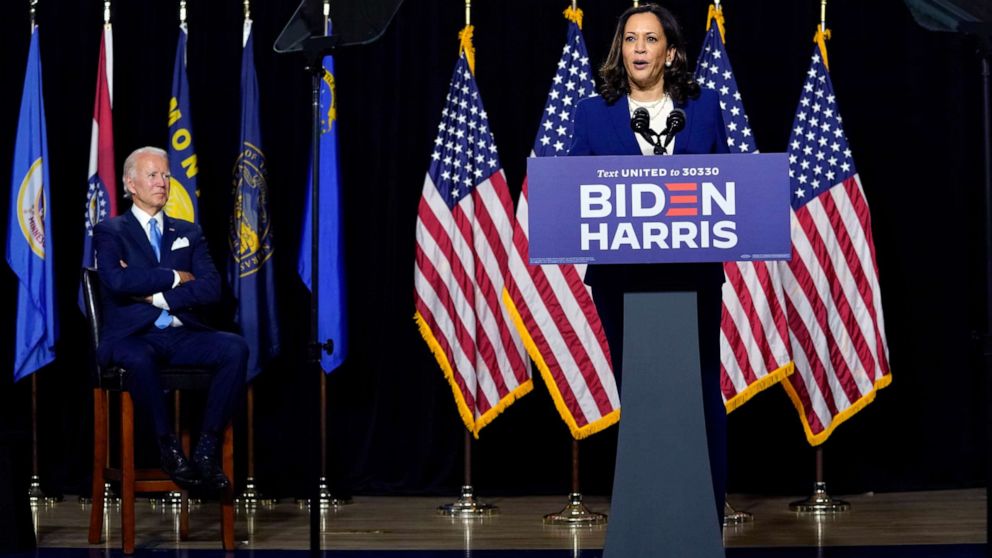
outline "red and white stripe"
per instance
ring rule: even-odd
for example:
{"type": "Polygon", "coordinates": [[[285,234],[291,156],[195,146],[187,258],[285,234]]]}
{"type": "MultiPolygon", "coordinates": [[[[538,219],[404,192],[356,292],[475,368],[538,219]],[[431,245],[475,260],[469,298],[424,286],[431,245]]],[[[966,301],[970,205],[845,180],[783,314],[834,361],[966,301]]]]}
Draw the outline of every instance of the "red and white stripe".
{"type": "Polygon", "coordinates": [[[868,205],[857,174],[835,185],[792,214],[793,259],[787,264],[777,264],[781,271],[796,370],[785,386],[801,414],[808,439],[813,446],[822,443],[837,426],[873,400],[876,391],[890,382],[887,346],[868,205]]]}
{"type": "Polygon", "coordinates": [[[510,256],[506,303],[511,309],[529,352],[542,374],[559,412],[575,438],[579,440],[619,421],[620,403],[605,334],[589,290],[583,282],[586,266],[564,265],[550,265],[532,266],[527,263],[529,250],[528,184],[525,179],[518,206],[513,246],[510,256]]]}
{"type": "Polygon", "coordinates": [[[763,389],[779,381],[793,370],[782,282],[774,266],[764,262],[725,262],[724,266],[725,280],[722,290],[721,347],[721,388],[727,412],[732,411],[763,389]]]}
{"type": "Polygon", "coordinates": [[[105,200],[108,205],[108,217],[117,216],[116,187],[116,174],[114,156],[112,114],[113,76],[113,47],[112,28],[109,23],[104,26],[99,55],[89,157],[88,176],[98,175],[103,182],[109,194],[105,200]]]}
{"type": "Polygon", "coordinates": [[[428,174],[419,207],[416,229],[415,304],[421,331],[451,383],[463,422],[475,435],[511,402],[531,389],[530,372],[522,342],[500,300],[503,289],[513,231],[512,205],[503,172],[499,170],[481,183],[450,211],[428,174]]]}

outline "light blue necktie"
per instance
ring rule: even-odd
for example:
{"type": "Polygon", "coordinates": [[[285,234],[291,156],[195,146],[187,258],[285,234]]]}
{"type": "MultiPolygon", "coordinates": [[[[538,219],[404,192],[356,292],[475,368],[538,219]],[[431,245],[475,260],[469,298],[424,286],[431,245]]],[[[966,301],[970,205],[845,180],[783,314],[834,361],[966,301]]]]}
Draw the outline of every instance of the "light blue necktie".
{"type": "MultiPolygon", "coordinates": [[[[162,237],[158,227],[158,223],[156,219],[152,218],[149,222],[149,231],[150,243],[156,259],[160,261],[160,246],[162,237]]],[[[170,326],[172,322],[172,316],[168,311],[163,309],[154,323],[160,330],[170,326]]]]}

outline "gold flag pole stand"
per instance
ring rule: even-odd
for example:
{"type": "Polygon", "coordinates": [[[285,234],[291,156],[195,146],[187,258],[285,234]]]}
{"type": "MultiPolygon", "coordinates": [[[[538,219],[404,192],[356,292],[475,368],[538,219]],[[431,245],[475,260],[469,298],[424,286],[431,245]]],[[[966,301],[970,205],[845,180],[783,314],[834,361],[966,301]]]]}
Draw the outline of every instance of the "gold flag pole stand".
{"type": "Polygon", "coordinates": [[[543,520],[545,525],[566,526],[587,526],[602,525],[607,523],[607,515],[590,511],[582,502],[582,495],[580,491],[579,458],[579,440],[572,439],[572,484],[571,491],[568,497],[568,502],[563,509],[555,513],[545,515],[543,520]]]}
{"type": "Polygon", "coordinates": [[[801,513],[826,514],[846,512],[850,509],[850,504],[846,501],[832,498],[827,492],[824,479],[823,452],[822,446],[818,446],[815,451],[816,467],[816,477],[813,494],[803,500],[792,502],[789,506],[790,510],[801,513]]]}
{"type": "Polygon", "coordinates": [[[247,473],[245,481],[245,486],[242,492],[235,500],[236,504],[243,507],[249,512],[260,506],[270,507],[276,503],[276,499],[266,498],[258,491],[255,482],[254,403],[254,387],[250,385],[247,390],[246,399],[246,419],[247,473]]]}
{"type": "Polygon", "coordinates": [[[438,506],[438,514],[459,518],[472,518],[490,516],[498,513],[497,506],[479,501],[475,498],[471,475],[472,465],[471,449],[472,443],[470,432],[466,429],[464,437],[464,480],[459,498],[454,502],[438,506]]]}
{"type": "Polygon", "coordinates": [[[724,527],[738,526],[743,524],[752,522],[754,519],[753,514],[745,511],[740,511],[733,507],[728,499],[725,499],[724,515],[724,519],[723,523],[724,527]]]}

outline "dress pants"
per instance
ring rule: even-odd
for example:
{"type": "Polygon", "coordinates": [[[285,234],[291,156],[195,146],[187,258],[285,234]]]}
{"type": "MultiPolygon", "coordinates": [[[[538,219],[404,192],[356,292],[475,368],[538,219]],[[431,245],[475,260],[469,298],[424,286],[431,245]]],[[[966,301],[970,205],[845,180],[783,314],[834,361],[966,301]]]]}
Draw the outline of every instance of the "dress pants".
{"type": "Polygon", "coordinates": [[[191,329],[187,327],[169,327],[162,329],[152,326],[145,331],[119,340],[111,347],[109,362],[127,369],[126,387],[138,408],[150,413],[157,437],[172,433],[159,375],[161,367],[190,366],[214,371],[207,398],[201,431],[217,434],[225,428],[242,396],[246,380],[246,368],[249,349],[243,337],[227,332],[191,329]]]}

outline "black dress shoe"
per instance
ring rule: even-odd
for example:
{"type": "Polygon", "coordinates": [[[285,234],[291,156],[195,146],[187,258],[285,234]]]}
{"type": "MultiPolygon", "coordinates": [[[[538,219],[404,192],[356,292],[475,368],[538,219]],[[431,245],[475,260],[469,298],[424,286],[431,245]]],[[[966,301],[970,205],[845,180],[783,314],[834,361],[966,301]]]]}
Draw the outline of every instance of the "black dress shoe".
{"type": "Polygon", "coordinates": [[[219,464],[217,456],[217,435],[202,432],[193,454],[193,463],[199,475],[203,480],[203,487],[218,491],[227,489],[231,483],[224,473],[219,464]]]}
{"type": "Polygon", "coordinates": [[[185,456],[175,437],[170,435],[159,440],[159,445],[161,460],[161,467],[178,486],[185,490],[198,489],[202,484],[201,477],[196,469],[185,456]]]}

